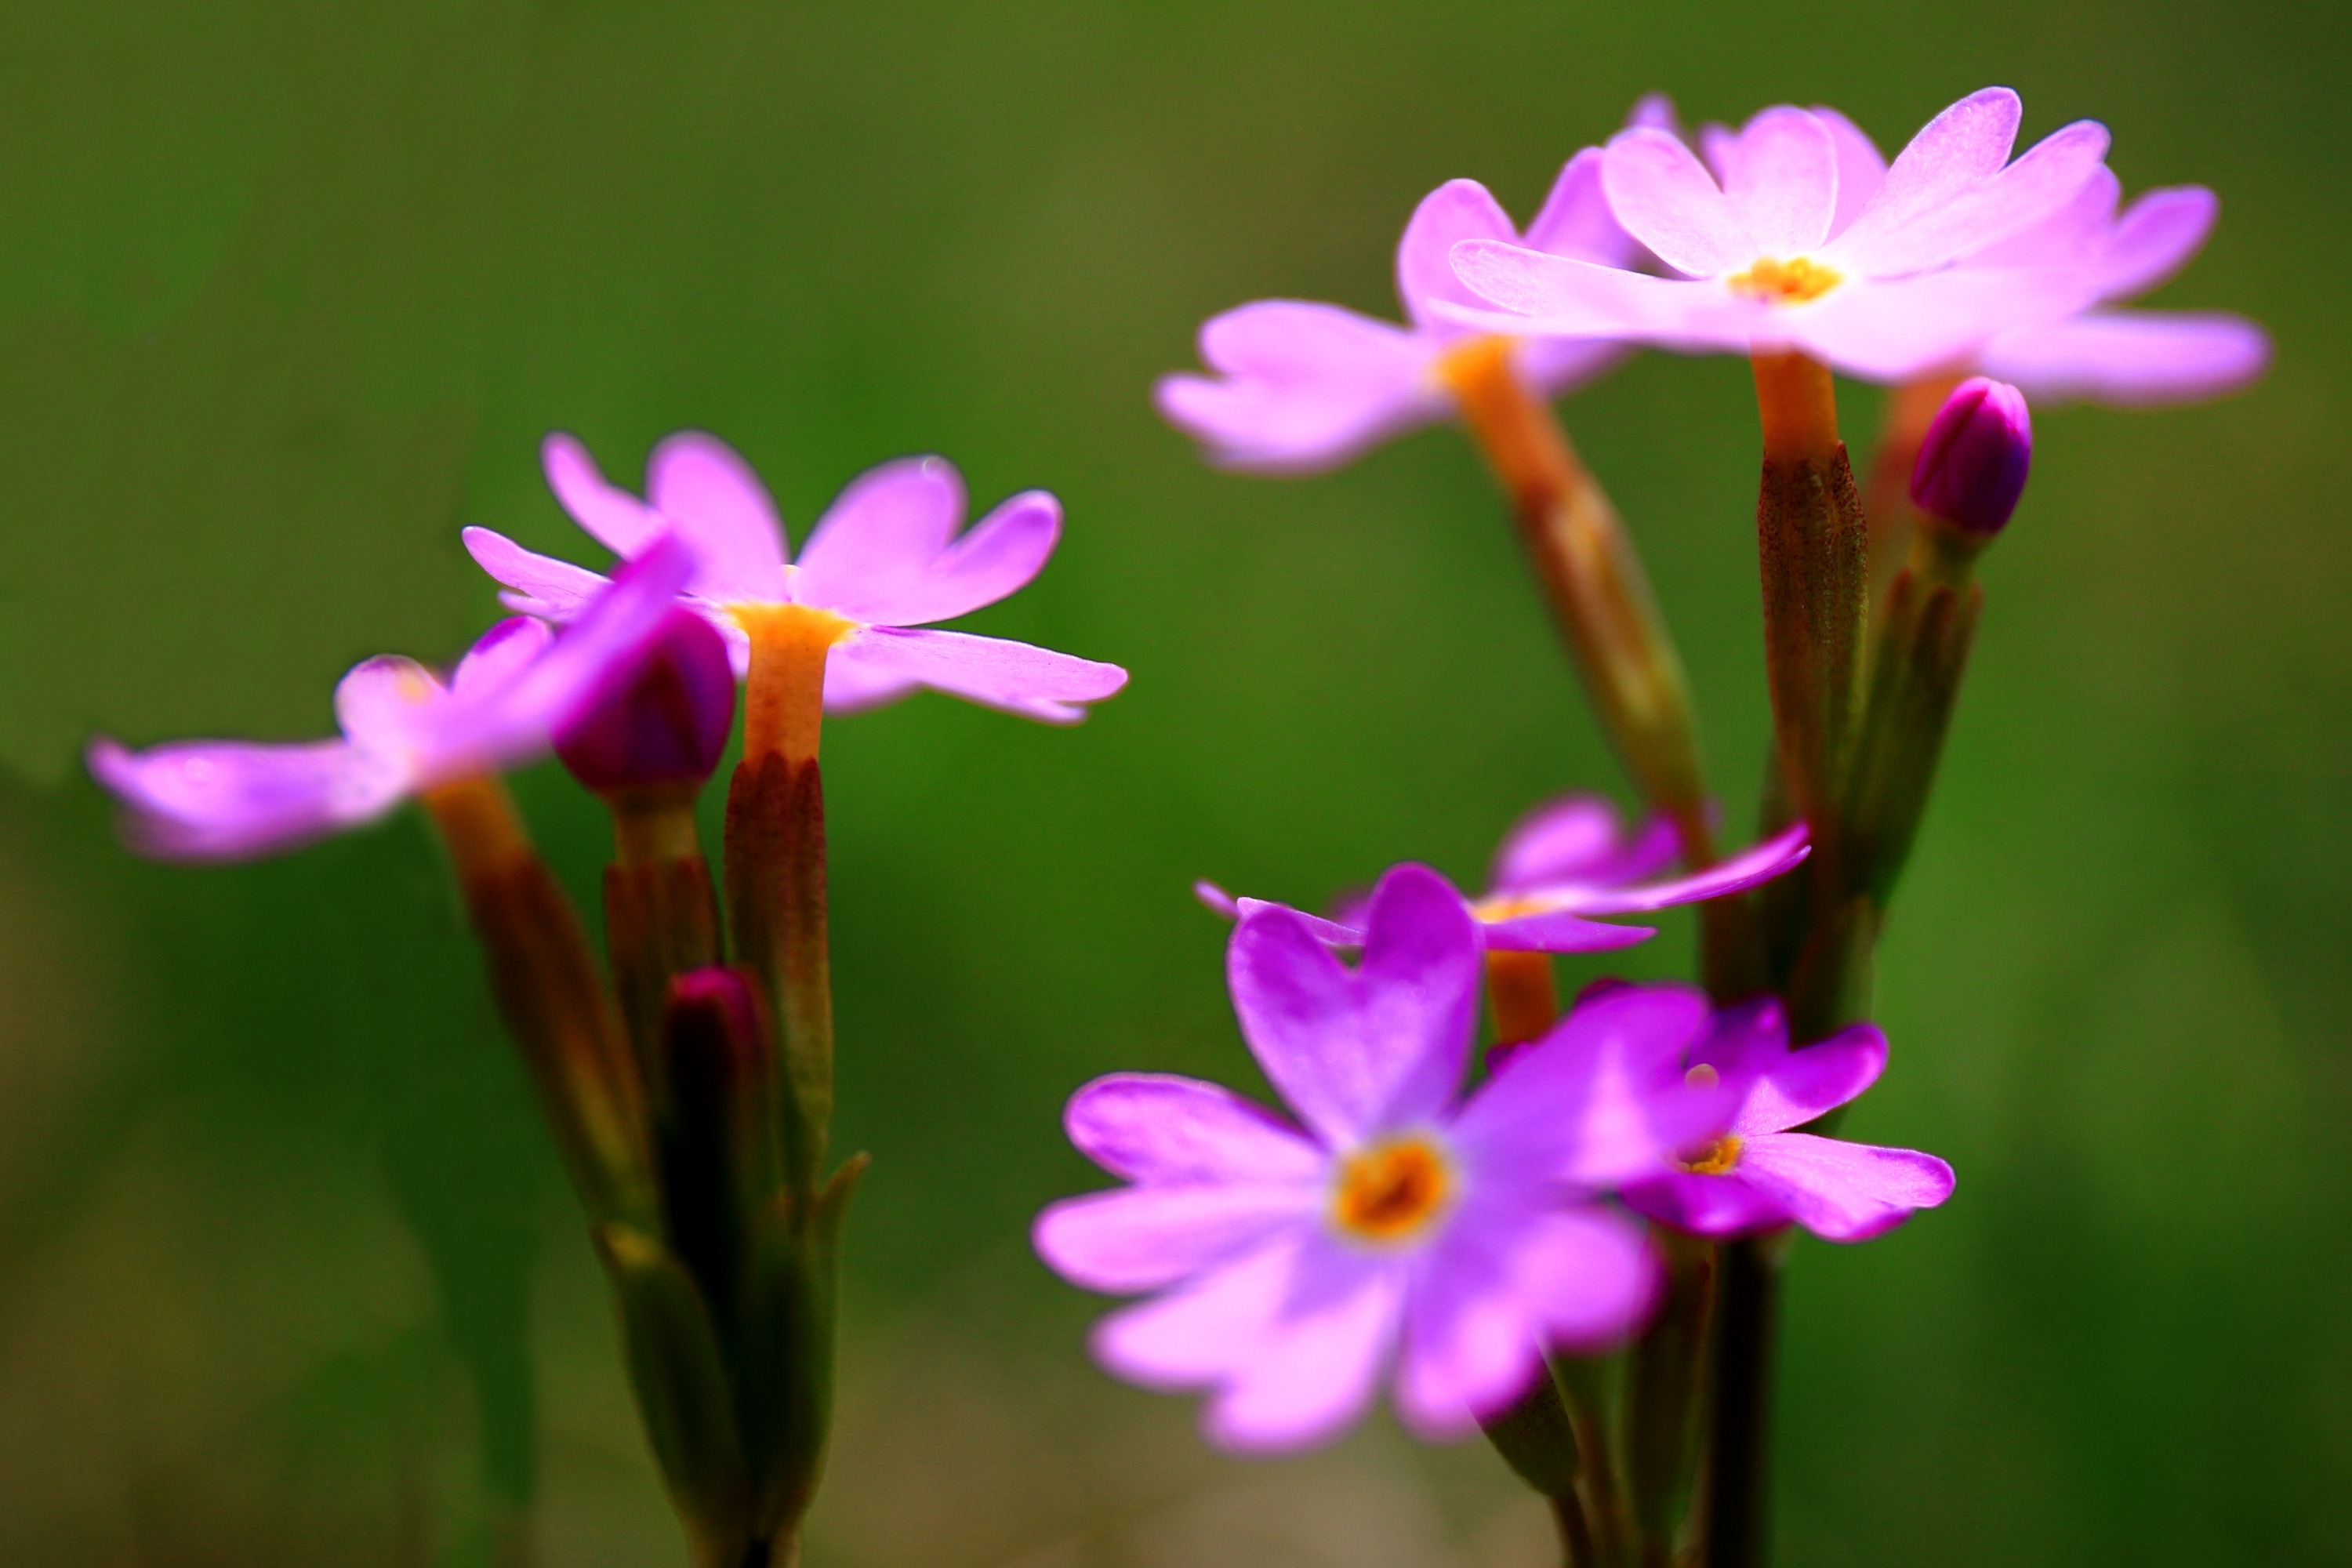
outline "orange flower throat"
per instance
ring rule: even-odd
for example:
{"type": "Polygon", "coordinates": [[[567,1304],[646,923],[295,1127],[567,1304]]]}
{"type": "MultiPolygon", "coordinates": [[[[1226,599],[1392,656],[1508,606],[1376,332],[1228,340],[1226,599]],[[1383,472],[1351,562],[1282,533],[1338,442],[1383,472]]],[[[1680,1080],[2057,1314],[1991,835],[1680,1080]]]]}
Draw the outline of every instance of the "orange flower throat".
{"type": "Polygon", "coordinates": [[[1445,1206],[1454,1187],[1453,1173],[1442,1152],[1426,1137],[1411,1137],[1371,1146],[1348,1158],[1341,1169],[1332,1205],[1332,1220],[1343,1233],[1361,1240],[1385,1244],[1407,1239],[1428,1225],[1445,1206]]]}
{"type": "Polygon", "coordinates": [[[1801,304],[1822,297],[1843,280],[1841,273],[1802,256],[1786,261],[1769,257],[1757,259],[1748,269],[1727,279],[1727,285],[1734,292],[1781,305],[1801,304]]]}

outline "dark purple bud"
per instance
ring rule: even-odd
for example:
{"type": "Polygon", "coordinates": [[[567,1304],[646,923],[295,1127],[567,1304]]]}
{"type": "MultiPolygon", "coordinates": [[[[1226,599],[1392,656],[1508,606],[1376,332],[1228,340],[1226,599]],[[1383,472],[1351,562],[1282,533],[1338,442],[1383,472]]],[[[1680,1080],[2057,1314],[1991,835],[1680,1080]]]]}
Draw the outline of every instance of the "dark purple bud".
{"type": "Polygon", "coordinates": [[[1911,498],[1921,511],[1985,538],[1999,533],[2010,521],[2028,479],[2032,452],[2032,426],[2026,400],[2014,386],[1976,376],[1956,387],[1935,417],[1922,443],[1911,483],[1911,498]]]}
{"type": "Polygon", "coordinates": [[[719,632],[700,616],[681,607],[672,611],[634,679],[598,702],[585,716],[557,736],[555,748],[563,763],[583,784],[600,795],[674,785],[698,785],[713,773],[733,722],[736,685],[727,647],[719,632]]]}

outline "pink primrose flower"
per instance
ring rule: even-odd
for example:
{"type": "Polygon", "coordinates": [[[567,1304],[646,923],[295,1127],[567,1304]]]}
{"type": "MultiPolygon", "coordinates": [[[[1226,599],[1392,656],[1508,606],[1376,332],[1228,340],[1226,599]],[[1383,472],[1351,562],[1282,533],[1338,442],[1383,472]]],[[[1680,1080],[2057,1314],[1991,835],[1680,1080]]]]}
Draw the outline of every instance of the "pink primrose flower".
{"type": "MultiPolygon", "coordinates": [[[[1686,1084],[1709,1095],[1729,1094],[1734,1108],[1708,1142],[1684,1150],[1673,1172],[1627,1184],[1622,1194],[1626,1205],[1678,1229],[1720,1239],[1800,1224],[1827,1240],[1853,1243],[1877,1236],[1949,1196],[1955,1184],[1950,1165],[1933,1155],[1792,1131],[1859,1097],[1878,1079],[1887,1056],[1885,1037],[1873,1025],[1855,1025],[1826,1041],[1791,1051],[1780,1005],[1769,1000],[1725,1010],[1687,1056],[1686,1084]]],[[[1538,1045],[1520,1059],[1532,1067],[1548,1047],[1538,1045]]]]}
{"type": "MultiPolygon", "coordinates": [[[[1400,325],[1330,304],[1288,300],[1255,300],[1213,318],[1200,330],[1199,354],[1214,374],[1173,374],[1159,382],[1155,399],[1163,416],[1202,444],[1211,461],[1223,468],[1298,475],[1336,467],[1388,439],[1450,416],[1454,400],[1435,372],[1438,357],[1472,331],[1437,313],[1440,301],[1472,310],[1484,304],[1455,276],[1448,255],[1458,242],[1474,239],[1506,241],[1606,267],[1632,266],[1643,253],[1611,215],[1601,184],[1601,150],[1588,147],[1568,162],[1524,236],[1485,186],[1467,178],[1447,182],[1419,203],[1399,243],[1394,269],[1407,324],[1400,325]]],[[[1612,369],[1626,351],[1612,342],[1549,339],[1522,345],[1521,367],[1532,384],[1556,395],[1612,369]]],[[[1672,123],[1672,110],[1661,97],[1637,104],[1629,124],[1672,123]]]]}
{"type": "MultiPolygon", "coordinates": [[[[1655,934],[1653,927],[1603,924],[1589,917],[1653,911],[1737,893],[1785,873],[1811,853],[1806,828],[1801,822],[1706,870],[1664,880],[1649,880],[1670,868],[1681,851],[1672,823],[1654,817],[1630,839],[1624,836],[1615,807],[1601,796],[1581,794],[1564,796],[1534,809],[1508,832],[1496,854],[1486,891],[1464,901],[1485,947],[1492,951],[1575,952],[1604,951],[1635,944],[1655,934]]],[[[1334,947],[1360,947],[1365,939],[1361,900],[1342,900],[1329,919],[1292,910],[1318,939],[1334,947]]],[[[1214,883],[1202,881],[1193,890],[1203,904],[1229,920],[1283,905],[1233,896],[1214,883]]]]}
{"type": "Polygon", "coordinates": [[[507,619],[483,635],[445,683],[416,661],[391,655],[369,658],[347,673],[335,690],[340,739],[284,744],[209,741],[168,743],[134,753],[103,736],[90,745],[87,763],[96,779],[125,803],[127,837],[143,853],[175,860],[236,860],[275,853],[381,817],[411,795],[465,777],[519,767],[549,751],[553,738],[628,683],[661,633],[675,598],[693,572],[692,550],[680,540],[655,540],[612,584],[583,598],[575,622],[561,634],[528,616],[507,619]]]}
{"type": "Polygon", "coordinates": [[[1460,279],[1501,311],[1440,303],[1437,313],[1487,331],[1654,344],[1685,352],[1803,353],[1866,380],[1898,381],[1962,364],[2004,333],[2062,322],[2100,300],[2103,270],[2050,247],[2003,254],[1994,248],[2051,218],[2099,174],[2109,140],[2104,128],[2087,120],[2066,126],[2010,163],[2022,107],[2014,91],[1993,87],[1959,100],[1931,121],[1889,166],[1860,132],[1834,110],[1779,107],[1763,110],[1736,133],[1717,128],[1702,134],[1706,161],[1664,127],[1633,126],[1612,140],[1602,160],[1601,183],[1618,222],[1679,277],[1657,277],[1482,237],[1457,242],[1452,256],[1460,279]]]}
{"type": "MultiPolygon", "coordinates": [[[[562,434],[549,437],[541,454],[550,484],[576,522],[618,556],[632,558],[673,527],[696,546],[698,565],[682,598],[727,637],[739,679],[749,672],[749,639],[732,610],[792,603],[836,614],[854,625],[825,660],[824,707],[831,713],[858,712],[926,687],[1047,722],[1072,722],[1126,683],[1124,669],[1013,641],[919,627],[993,604],[1033,580],[1059,541],[1061,509],[1051,494],[1034,490],[1011,498],[959,537],[967,499],[956,468],[936,457],[898,460],[868,471],[840,493],[792,563],[782,525],[768,492],[742,458],[713,436],[688,431],[667,437],[649,456],[646,500],[607,484],[580,443],[562,434]]],[[[583,567],[531,552],[488,529],[467,528],[463,540],[478,563],[504,586],[509,606],[560,623],[574,616],[604,579],[583,567]]]]}
{"type": "Polygon", "coordinates": [[[1478,1007],[1482,943],[1457,895],[1432,870],[1409,865],[1390,871],[1371,896],[1360,968],[1347,969],[1294,911],[1266,907],[1244,916],[1229,946],[1229,983],[1244,1040],[1297,1120],[1287,1120],[1216,1085],[1167,1075],[1121,1074],[1091,1082],[1070,1101],[1066,1122],[1077,1148],[1129,1185],[1053,1205],[1034,1227],[1037,1250],[1065,1279],[1093,1290],[1157,1294],[1103,1321],[1093,1339],[1097,1357],[1116,1374],[1154,1389],[1211,1391],[1203,1423],[1212,1441],[1240,1451],[1295,1450],[1334,1436],[1364,1412],[1391,1366],[1397,1410],[1417,1434],[1454,1437],[1517,1399],[1538,1374],[1545,1347],[1591,1352],[1636,1330],[1656,1293],[1656,1266],[1637,1229],[1592,1201],[1606,1187],[1657,1171],[1665,1152],[1722,1121],[1722,1106],[1673,1090],[1676,1054],[1707,1027],[1705,999],[1678,988],[1625,988],[1565,1019],[1528,1060],[1456,1101],[1478,1007]]]}

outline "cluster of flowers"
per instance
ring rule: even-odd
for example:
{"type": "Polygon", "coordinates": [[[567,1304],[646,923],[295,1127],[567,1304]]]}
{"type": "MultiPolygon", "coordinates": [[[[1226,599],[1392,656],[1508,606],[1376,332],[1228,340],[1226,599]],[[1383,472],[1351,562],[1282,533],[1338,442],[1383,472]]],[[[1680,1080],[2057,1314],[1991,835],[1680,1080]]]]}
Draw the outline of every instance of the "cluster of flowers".
{"type": "Polygon", "coordinates": [[[1582,918],[1727,895],[1788,870],[1807,854],[1801,827],[1706,874],[1647,887],[1633,885],[1675,858],[1676,839],[1663,823],[1625,842],[1604,802],[1574,796],[1533,813],[1502,845],[1489,893],[1469,900],[1427,867],[1398,866],[1340,922],[1241,900],[1227,974],[1243,1036],[1296,1122],[1209,1083],[1160,1075],[1114,1074],[1080,1089],[1066,1112],[1069,1135],[1088,1157],[1133,1185],[1055,1205],[1037,1223],[1040,1253],[1073,1282],[1105,1291],[1168,1291],[1103,1322],[1095,1344],[1106,1365],[1149,1386],[1214,1389],[1204,1420],[1213,1439],[1244,1451],[1293,1448],[1327,1438],[1363,1411],[1392,1360],[1398,1411],[1422,1435],[1453,1438],[1512,1405],[1541,1374],[1545,1348],[1585,1354],[1611,1348],[1640,1328],[1658,1301],[1659,1268],[1644,1236],[1603,1197],[1692,1234],[1722,1240],[1799,1224],[1834,1241],[1873,1237],[1951,1192],[1951,1170],[1936,1157],[1792,1131],[1859,1097],[1885,1066],[1885,1039],[1866,1024],[1792,1054],[1779,1005],[1769,998],[1718,1011],[1693,987],[1601,983],[1542,1036],[1489,1052],[1486,1081],[1461,1100],[1488,954],[1618,948],[1652,933],[1582,918]],[[1362,949],[1351,972],[1330,949],[1362,949]]]}
{"type": "Polygon", "coordinates": [[[2225,313],[2114,310],[2174,274],[2205,242],[2219,205],[2204,187],[2158,188],[2122,208],[2103,126],[2077,121],[2010,162],[2022,111],[2016,93],[1995,87],[1962,99],[1928,122],[1891,165],[1862,130],[1833,109],[1769,108],[1737,131],[1713,124],[1686,138],[1664,98],[1643,99],[1617,137],[1571,157],[1524,235],[1481,183],[1452,180],[1421,201],[1397,247],[1396,278],[1408,324],[1402,327],[1329,304],[1282,300],[1257,300],[1211,319],[1200,332],[1201,356],[1217,375],[1171,374],[1159,385],[1160,408],[1223,467],[1291,474],[1330,467],[1454,409],[1439,364],[1448,351],[1484,332],[1523,338],[1523,372],[1546,393],[1565,394],[1607,373],[1636,344],[1689,353],[1799,351],[1867,382],[1990,375],[2041,401],[2074,398],[2149,405],[2208,398],[2252,381],[2267,363],[2268,339],[2254,323],[2225,313]]]}
{"type": "Polygon", "coordinates": [[[552,436],[541,454],[550,485],[578,525],[625,562],[614,577],[531,552],[488,529],[467,528],[464,542],[520,614],[490,627],[444,681],[413,658],[382,655],[354,667],[335,690],[339,740],[286,744],[205,741],[164,744],[136,754],[103,737],[89,749],[91,772],[131,808],[126,826],[134,844],[164,858],[238,859],[278,851],[381,817],[404,800],[467,778],[519,767],[557,747],[597,792],[712,771],[729,737],[735,685],[751,668],[745,620],[773,605],[800,605],[844,622],[824,662],[824,708],[834,714],[867,710],[927,687],[1038,720],[1067,723],[1125,684],[1123,669],[1013,641],[922,627],[998,602],[1040,572],[1060,537],[1059,504],[1042,490],[1013,497],[960,536],[966,499],[956,469],[937,458],[896,461],[860,477],[826,510],[794,563],[774,503],[745,461],[715,437],[687,432],[664,440],[649,458],[646,500],[608,485],[576,440],[552,436]],[[659,701],[627,703],[650,659],[676,674],[659,701]]]}

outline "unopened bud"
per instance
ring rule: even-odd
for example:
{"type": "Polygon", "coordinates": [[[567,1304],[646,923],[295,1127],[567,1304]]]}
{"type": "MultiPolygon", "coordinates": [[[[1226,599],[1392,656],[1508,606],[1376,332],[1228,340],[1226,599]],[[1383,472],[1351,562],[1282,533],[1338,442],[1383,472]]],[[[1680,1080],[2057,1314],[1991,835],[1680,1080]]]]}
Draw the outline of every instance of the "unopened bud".
{"type": "Polygon", "coordinates": [[[673,980],[665,1020],[665,1116],[661,1134],[665,1198],[672,1243],[724,1317],[733,1308],[733,1290],[750,1245],[750,1226],[780,1184],[782,1169],[773,1134],[773,1059],[770,1036],[751,975],[741,969],[715,966],[682,973],[673,980]]]}
{"type": "Polygon", "coordinates": [[[681,607],[673,611],[634,678],[612,692],[556,738],[556,752],[576,779],[591,790],[604,795],[700,784],[716,767],[733,723],[735,681],[728,650],[720,633],[700,616],[681,607]]]}
{"type": "Polygon", "coordinates": [[[2009,522],[2027,481],[2032,456],[2032,426],[2026,400],[2014,386],[1976,376],[1956,387],[1934,418],[1921,446],[1911,483],[1911,498],[1923,513],[1989,540],[2009,522]]]}

